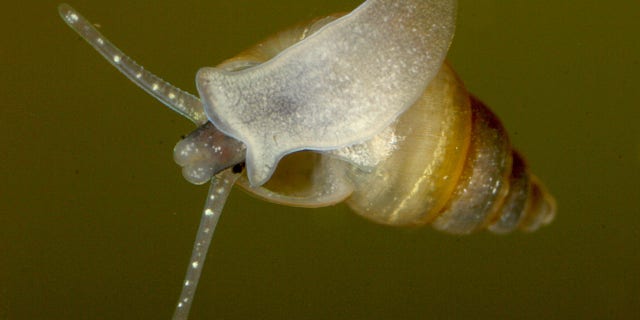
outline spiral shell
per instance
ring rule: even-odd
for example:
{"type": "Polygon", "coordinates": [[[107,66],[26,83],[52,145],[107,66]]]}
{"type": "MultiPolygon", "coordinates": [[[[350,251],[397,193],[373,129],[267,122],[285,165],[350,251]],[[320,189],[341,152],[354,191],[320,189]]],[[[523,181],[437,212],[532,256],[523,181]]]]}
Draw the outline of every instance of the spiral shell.
{"type": "MultiPolygon", "coordinates": [[[[495,115],[479,100],[469,94],[451,67],[446,62],[418,100],[389,127],[369,141],[334,151],[322,153],[307,151],[293,153],[283,158],[271,179],[264,186],[252,187],[245,176],[238,183],[251,193],[270,202],[303,207],[320,207],[345,201],[350,208],[363,217],[384,225],[405,226],[432,224],[438,230],[456,234],[464,234],[485,228],[496,233],[505,233],[518,228],[530,231],[550,222],[555,214],[555,200],[529,171],[522,157],[512,149],[506,131],[495,115]]],[[[223,63],[218,67],[233,71],[256,65],[268,60],[340,16],[338,14],[311,21],[281,32],[223,63]]]]}
{"type": "Polygon", "coordinates": [[[65,3],[58,7],[63,20],[129,79],[167,106],[195,123],[199,127],[174,147],[174,159],[182,167],[185,178],[194,184],[211,183],[182,290],[173,319],[187,319],[210,241],[228,195],[246,162],[247,171],[237,182],[252,194],[271,202],[304,207],[319,207],[344,202],[359,215],[381,224],[397,226],[416,226],[432,224],[436,229],[455,234],[464,234],[485,228],[496,233],[506,233],[518,228],[529,232],[552,220],[556,209],[555,200],[529,171],[522,157],[512,149],[504,127],[486,106],[468,93],[450,66],[443,62],[455,28],[456,0],[368,0],[347,16],[333,15],[283,31],[215,68],[202,68],[196,78],[200,99],[173,86],[140,66],[111,43],[87,20],[65,3]]]}

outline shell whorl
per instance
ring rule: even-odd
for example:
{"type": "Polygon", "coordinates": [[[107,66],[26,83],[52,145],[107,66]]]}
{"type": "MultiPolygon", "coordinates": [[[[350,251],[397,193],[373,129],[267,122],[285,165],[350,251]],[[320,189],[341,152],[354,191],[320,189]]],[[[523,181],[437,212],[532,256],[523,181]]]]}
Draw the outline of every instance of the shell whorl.
{"type": "MultiPolygon", "coordinates": [[[[240,179],[239,184],[254,195],[271,202],[302,207],[317,207],[331,205],[345,200],[348,206],[361,216],[378,223],[397,226],[411,226],[431,224],[435,229],[454,234],[464,234],[483,229],[498,233],[505,233],[517,229],[532,231],[552,220],[555,214],[555,200],[529,171],[522,157],[512,149],[506,131],[495,115],[481,102],[469,94],[451,67],[446,62],[435,78],[430,83],[419,100],[386,130],[374,139],[389,146],[390,154],[378,155],[374,166],[359,166],[352,161],[360,156],[355,150],[370,150],[366,156],[371,156],[371,146],[356,145],[339,152],[322,153],[303,151],[286,156],[279,165],[275,173],[264,186],[253,188],[246,177],[240,179]]],[[[220,68],[237,70],[264,62],[341,15],[337,14],[299,25],[281,32],[221,64],[220,68]]]]}

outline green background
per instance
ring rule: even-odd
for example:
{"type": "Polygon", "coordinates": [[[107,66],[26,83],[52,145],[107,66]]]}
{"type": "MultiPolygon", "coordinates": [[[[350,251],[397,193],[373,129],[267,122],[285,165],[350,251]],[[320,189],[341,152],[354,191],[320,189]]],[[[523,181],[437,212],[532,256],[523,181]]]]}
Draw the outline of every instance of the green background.
{"type": "MultiPolygon", "coordinates": [[[[640,90],[638,86],[640,47],[640,1],[494,1],[460,0],[458,27],[449,58],[470,90],[486,102],[501,117],[513,141],[558,200],[559,212],[555,222],[535,233],[498,236],[485,232],[463,237],[445,235],[429,228],[405,230],[376,225],[355,216],[343,205],[316,210],[292,208],[265,203],[235,189],[230,198],[215,236],[192,313],[192,319],[638,319],[640,312],[640,90]]],[[[186,183],[172,160],[172,146],[193,127],[126,80],[58,18],[55,2],[16,1],[3,5],[0,33],[0,266],[0,319],[168,319],[173,311],[207,189],[186,183]]],[[[182,88],[194,92],[194,74],[199,67],[213,65],[288,25],[332,12],[352,10],[359,1],[324,0],[151,1],[74,1],[70,2],[119,47],[150,70],[182,88]]]]}

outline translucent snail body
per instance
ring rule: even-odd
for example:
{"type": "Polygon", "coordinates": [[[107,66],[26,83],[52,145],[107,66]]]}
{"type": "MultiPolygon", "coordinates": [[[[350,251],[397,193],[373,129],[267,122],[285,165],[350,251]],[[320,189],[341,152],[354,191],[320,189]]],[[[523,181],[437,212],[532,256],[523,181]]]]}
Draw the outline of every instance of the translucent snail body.
{"type": "MultiPolygon", "coordinates": [[[[555,212],[555,202],[538,181],[532,177],[520,155],[513,151],[504,128],[492,112],[481,102],[469,94],[451,67],[445,63],[415,103],[387,128],[370,140],[363,143],[324,153],[301,151],[285,157],[280,163],[273,176],[263,187],[252,187],[246,176],[240,178],[239,184],[252,194],[271,202],[302,207],[319,207],[345,201],[349,207],[361,216],[379,223],[398,226],[422,225],[430,223],[438,230],[462,235],[483,228],[499,233],[509,232],[517,228],[531,231],[551,221],[555,212]]],[[[258,64],[270,59],[339,16],[330,16],[285,30],[220,65],[221,69],[258,64]]]]}
{"type": "Polygon", "coordinates": [[[211,183],[182,290],[173,319],[187,319],[210,241],[227,197],[236,182],[253,195],[271,202],[299,207],[322,207],[345,202],[355,213],[378,223],[393,226],[431,226],[447,233],[464,234],[483,229],[504,234],[519,228],[528,232],[550,222],[555,214],[555,201],[529,169],[522,157],[513,150],[504,128],[494,114],[479,100],[469,94],[451,67],[444,60],[455,29],[456,0],[367,0],[349,14],[327,16],[283,31],[213,68],[203,67],[196,76],[199,97],[179,89],[146,70],[118,49],[75,10],[63,3],[59,8],[61,17],[115,67],[137,85],[167,106],[196,124],[198,128],[174,147],[174,158],[187,180],[195,184],[211,183]]]}

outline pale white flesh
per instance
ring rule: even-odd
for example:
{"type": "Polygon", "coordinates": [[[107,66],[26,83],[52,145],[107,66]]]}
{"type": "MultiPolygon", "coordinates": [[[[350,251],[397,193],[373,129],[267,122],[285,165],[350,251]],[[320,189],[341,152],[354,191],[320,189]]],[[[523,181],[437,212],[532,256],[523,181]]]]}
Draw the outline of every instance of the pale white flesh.
{"type": "Polygon", "coordinates": [[[298,150],[334,150],[370,139],[387,127],[404,111],[416,101],[443,63],[454,33],[456,4],[455,0],[368,0],[350,13],[328,24],[307,38],[288,48],[269,61],[237,72],[231,72],[218,68],[203,68],[198,72],[196,83],[208,117],[219,130],[245,143],[247,147],[246,161],[248,178],[253,186],[260,186],[268,180],[282,157],[298,150]]]}
{"type": "Polygon", "coordinates": [[[190,262],[187,269],[181,294],[172,319],[177,320],[187,319],[194,297],[210,243],[227,198],[235,182],[238,178],[239,174],[233,173],[232,169],[228,169],[211,178],[211,183],[193,248],[190,262]]]}

